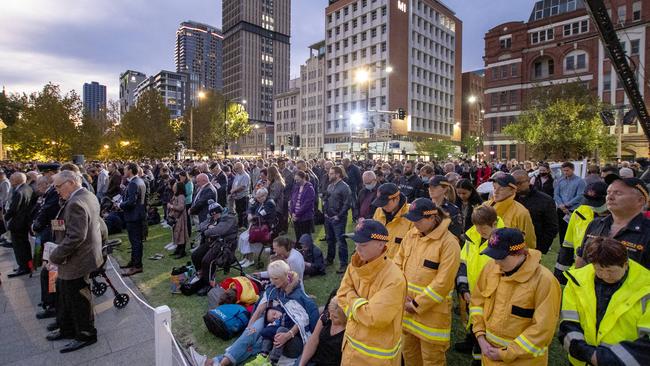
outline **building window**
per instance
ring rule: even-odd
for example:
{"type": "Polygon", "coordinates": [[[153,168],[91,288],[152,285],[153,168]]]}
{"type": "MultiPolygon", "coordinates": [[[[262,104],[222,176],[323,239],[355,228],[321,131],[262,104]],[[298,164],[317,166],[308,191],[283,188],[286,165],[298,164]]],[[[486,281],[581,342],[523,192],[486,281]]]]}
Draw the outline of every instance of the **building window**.
{"type": "Polygon", "coordinates": [[[641,20],[641,1],[636,1],[632,4],[633,12],[633,21],[637,21],[641,20]]]}
{"type": "Polygon", "coordinates": [[[618,22],[622,24],[625,22],[626,18],[626,5],[621,5],[623,6],[619,6],[617,10],[618,16],[618,22]]]}
{"type": "Polygon", "coordinates": [[[640,49],[640,40],[636,39],[638,40],[631,40],[630,43],[631,55],[639,55],[640,49]]]}
{"type": "Polygon", "coordinates": [[[508,36],[501,39],[500,40],[500,48],[503,49],[510,49],[512,45],[512,37],[510,36],[508,36]]]}
{"type": "Polygon", "coordinates": [[[554,74],[554,60],[549,57],[541,57],[534,62],[533,67],[533,79],[540,79],[547,78],[554,74]]]}
{"type": "Polygon", "coordinates": [[[564,26],[564,31],[563,33],[565,37],[567,37],[571,36],[588,32],[589,28],[589,21],[587,20],[583,20],[583,21],[566,24],[564,26]]]}
{"type": "Polygon", "coordinates": [[[611,90],[611,74],[608,73],[603,75],[603,87],[604,91],[608,91],[607,92],[611,90]]]}
{"type": "Polygon", "coordinates": [[[548,41],[550,41],[554,39],[554,33],[553,28],[549,28],[541,31],[531,33],[531,43],[533,44],[542,43],[548,41]]]}
{"type": "Polygon", "coordinates": [[[566,56],[564,66],[565,64],[565,72],[574,72],[585,71],[587,68],[587,54],[583,51],[573,51],[566,56]]]}

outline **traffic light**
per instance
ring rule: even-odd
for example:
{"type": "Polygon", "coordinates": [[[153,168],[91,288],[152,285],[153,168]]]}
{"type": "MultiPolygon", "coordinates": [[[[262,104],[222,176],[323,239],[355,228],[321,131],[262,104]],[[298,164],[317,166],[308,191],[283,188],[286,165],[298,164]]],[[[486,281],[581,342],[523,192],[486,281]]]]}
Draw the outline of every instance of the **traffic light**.
{"type": "Polygon", "coordinates": [[[271,152],[274,152],[275,150],[275,145],[273,144],[271,144],[269,148],[271,152]]]}
{"type": "Polygon", "coordinates": [[[296,147],[300,147],[300,135],[295,135],[295,145],[296,147]]]}
{"type": "Polygon", "coordinates": [[[293,136],[288,136],[287,139],[287,143],[289,146],[293,146],[293,136]]]}
{"type": "Polygon", "coordinates": [[[404,120],[406,116],[405,111],[403,108],[399,108],[398,111],[398,119],[403,120],[404,120]]]}

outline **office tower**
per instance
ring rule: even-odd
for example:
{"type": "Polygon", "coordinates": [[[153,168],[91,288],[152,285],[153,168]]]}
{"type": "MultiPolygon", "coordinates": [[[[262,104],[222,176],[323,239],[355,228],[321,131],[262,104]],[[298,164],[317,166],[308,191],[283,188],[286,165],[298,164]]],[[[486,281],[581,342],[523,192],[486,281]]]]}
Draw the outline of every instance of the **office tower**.
{"type": "Polygon", "coordinates": [[[106,86],[94,81],[90,83],[84,83],[83,88],[83,110],[93,118],[100,119],[106,119],[106,105],[107,101],[106,96],[106,86]]]}
{"type": "Polygon", "coordinates": [[[223,43],[223,35],[220,29],[204,24],[192,21],[186,21],[181,23],[176,33],[175,59],[176,71],[194,74],[198,76],[197,90],[192,90],[197,93],[202,89],[209,89],[219,91],[223,90],[222,65],[223,55],[222,51],[223,43]]]}
{"type": "Polygon", "coordinates": [[[189,93],[190,75],[186,73],[180,73],[163,70],[144,80],[137,86],[134,97],[136,104],[139,98],[146,90],[153,89],[159,92],[163,99],[164,103],[169,110],[171,119],[181,118],[184,114],[190,103],[189,93]]]}
{"type": "Polygon", "coordinates": [[[132,108],[135,104],[135,92],[137,87],[140,83],[146,79],[146,75],[140,72],[131,70],[128,70],[121,74],[120,75],[119,103],[120,109],[120,116],[122,116],[132,108]]]}

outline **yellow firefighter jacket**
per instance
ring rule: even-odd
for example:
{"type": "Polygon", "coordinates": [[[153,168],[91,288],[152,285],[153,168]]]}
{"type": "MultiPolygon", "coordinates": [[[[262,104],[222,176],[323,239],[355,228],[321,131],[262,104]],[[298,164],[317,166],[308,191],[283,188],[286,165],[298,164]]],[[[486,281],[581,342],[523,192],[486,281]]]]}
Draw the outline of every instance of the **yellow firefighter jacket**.
{"type": "Polygon", "coordinates": [[[382,208],[377,208],[374,214],[373,219],[385,225],[389,234],[389,241],[387,244],[387,250],[386,255],[392,260],[397,253],[406,234],[413,226],[412,222],[401,216],[409,212],[409,204],[405,202],[403,206],[398,211],[392,221],[387,223],[386,215],[382,208]]]}
{"type": "Polygon", "coordinates": [[[498,216],[502,218],[504,223],[505,227],[518,229],[524,233],[525,241],[528,247],[532,249],[536,248],[536,236],[534,226],[529,211],[520,203],[515,200],[515,195],[502,201],[498,202],[491,200],[484,204],[494,207],[498,216]]]}

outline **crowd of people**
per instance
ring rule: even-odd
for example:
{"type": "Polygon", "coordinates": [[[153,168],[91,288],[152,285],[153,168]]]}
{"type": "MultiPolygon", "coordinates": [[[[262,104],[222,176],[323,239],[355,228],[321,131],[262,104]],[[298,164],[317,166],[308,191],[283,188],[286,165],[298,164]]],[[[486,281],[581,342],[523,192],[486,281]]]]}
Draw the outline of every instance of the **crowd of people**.
{"type": "Polygon", "coordinates": [[[230,266],[217,260],[226,247],[239,253],[241,267],[260,266],[266,247],[273,254],[266,271],[253,274],[270,282],[253,311],[247,328],[221,356],[207,357],[191,349],[192,360],[199,365],[238,365],[259,354],[275,364],[281,359],[295,360],[297,365],[444,365],[451,345],[452,316],[455,305],[466,328],[466,339],[453,345],[454,351],[473,355],[474,364],[548,364],[550,343],[557,336],[572,364],[615,365],[650,364],[650,274],[650,220],[648,216],[650,163],[644,159],[612,165],[590,164],[584,177],[577,175],[573,162],[561,162],[558,174],[547,162],[478,162],[467,160],[441,162],[272,158],[251,160],[98,162],[75,165],[5,163],[0,174],[0,203],[4,209],[4,245],[14,249],[17,267],[9,277],[31,274],[42,259],[38,248],[49,241],[59,244],[40,273],[43,290],[42,308],[37,317],[56,317],[47,339],[73,338],[72,350],[94,343],[96,332],[87,314],[93,303],[82,299],[88,288],[88,274],[101,263],[101,235],[126,230],[131,248],[131,259],[122,266],[124,277],[144,272],[143,243],[147,238],[149,225],[159,222],[173,231],[167,247],[179,261],[189,254],[200,275],[198,295],[206,295],[213,285],[214,265],[230,266]],[[342,277],[320,314],[314,299],[305,293],[303,278],[326,274],[329,267],[342,277]],[[541,264],[557,237],[560,244],[553,273],[541,264]],[[82,211],[93,225],[72,226],[82,211]],[[56,291],[50,291],[50,276],[58,272],[56,291]],[[325,237],[314,237],[316,225],[324,225],[325,237]],[[74,258],[83,258],[84,262],[70,270],[74,258]],[[348,239],[354,243],[354,254],[348,254],[348,239]],[[324,253],[313,243],[326,242],[324,253]],[[81,237],[80,229],[94,234],[81,237]]]}

